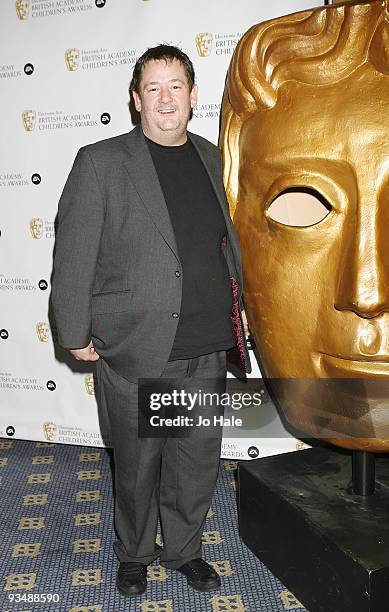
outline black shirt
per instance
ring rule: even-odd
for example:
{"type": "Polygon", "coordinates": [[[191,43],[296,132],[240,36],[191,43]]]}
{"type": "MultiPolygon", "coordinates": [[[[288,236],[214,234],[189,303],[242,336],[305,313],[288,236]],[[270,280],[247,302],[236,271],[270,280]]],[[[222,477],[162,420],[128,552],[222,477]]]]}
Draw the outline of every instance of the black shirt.
{"type": "Polygon", "coordinates": [[[217,351],[231,348],[235,342],[231,318],[232,294],[227,263],[222,251],[222,241],[227,232],[224,217],[207,172],[194,146],[189,139],[185,144],[177,146],[163,146],[146,138],[166,202],[174,232],[182,268],[182,279],[183,285],[181,309],[177,331],[169,360],[191,358],[217,351]]]}

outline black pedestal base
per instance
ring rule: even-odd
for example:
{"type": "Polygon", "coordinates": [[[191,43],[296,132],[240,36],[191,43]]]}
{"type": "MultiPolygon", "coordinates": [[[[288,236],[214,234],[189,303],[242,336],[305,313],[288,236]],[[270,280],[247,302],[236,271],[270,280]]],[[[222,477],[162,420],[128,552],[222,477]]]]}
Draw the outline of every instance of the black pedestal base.
{"type": "Polygon", "coordinates": [[[240,531],[243,541],[264,564],[276,575],[310,612],[389,612],[389,456],[376,459],[376,489],[374,495],[363,497],[353,494],[351,482],[351,454],[334,449],[315,448],[251,461],[239,464],[239,513],[240,531]]]}

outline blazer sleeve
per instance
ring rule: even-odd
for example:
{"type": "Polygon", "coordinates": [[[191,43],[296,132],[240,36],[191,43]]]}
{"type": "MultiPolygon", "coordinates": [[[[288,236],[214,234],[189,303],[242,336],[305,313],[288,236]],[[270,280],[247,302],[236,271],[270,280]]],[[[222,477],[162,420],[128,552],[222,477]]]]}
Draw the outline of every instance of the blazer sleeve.
{"type": "Polygon", "coordinates": [[[54,252],[51,301],[58,333],[58,341],[65,348],[83,348],[89,344],[91,337],[91,301],[100,241],[103,230],[105,214],[105,203],[91,156],[87,148],[81,148],[77,155],[61,196],[58,207],[56,239],[54,252]]]}

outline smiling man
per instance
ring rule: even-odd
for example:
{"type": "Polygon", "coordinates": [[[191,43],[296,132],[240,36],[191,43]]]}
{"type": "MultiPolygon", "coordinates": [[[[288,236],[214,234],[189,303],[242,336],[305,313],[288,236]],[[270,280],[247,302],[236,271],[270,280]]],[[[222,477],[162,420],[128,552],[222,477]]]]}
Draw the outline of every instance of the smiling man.
{"type": "Polygon", "coordinates": [[[239,246],[229,214],[222,183],[220,151],[203,138],[186,130],[197,96],[193,66],[188,57],[176,47],[161,45],[144,52],[135,65],[130,91],[142,123],[129,133],[84,147],[78,154],[60,200],[52,290],[52,300],[60,342],[77,360],[96,361],[100,411],[107,412],[115,461],[115,525],[118,538],[113,546],[120,562],[116,585],[124,596],[140,595],[146,588],[147,565],[159,557],[161,564],[184,574],[192,587],[203,592],[220,587],[220,577],[201,557],[202,531],[216,482],[221,446],[221,428],[215,428],[211,437],[167,434],[163,437],[141,437],[138,433],[138,399],[139,379],[168,380],[186,392],[224,393],[226,374],[226,352],[243,369],[249,370],[241,313],[242,282],[239,246]],[[160,516],[164,549],[156,543],[157,525],[160,516]]]}

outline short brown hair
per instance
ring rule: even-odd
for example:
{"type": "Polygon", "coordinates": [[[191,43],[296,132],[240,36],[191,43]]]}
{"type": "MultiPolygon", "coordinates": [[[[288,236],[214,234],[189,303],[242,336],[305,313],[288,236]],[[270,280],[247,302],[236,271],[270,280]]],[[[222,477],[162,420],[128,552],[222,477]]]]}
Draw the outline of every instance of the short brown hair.
{"type": "Polygon", "coordinates": [[[145,65],[151,61],[165,60],[167,62],[173,61],[174,59],[180,62],[184,69],[190,90],[193,88],[195,80],[195,76],[193,64],[187,55],[180,48],[169,45],[161,44],[159,45],[148,49],[143,55],[139,57],[134,67],[132,81],[131,79],[130,90],[139,93],[140,83],[142,75],[145,65]]]}

